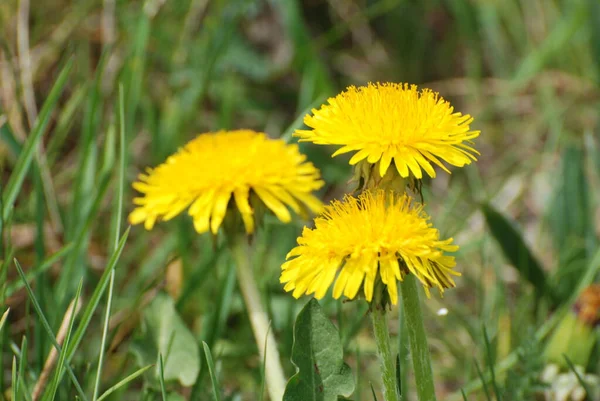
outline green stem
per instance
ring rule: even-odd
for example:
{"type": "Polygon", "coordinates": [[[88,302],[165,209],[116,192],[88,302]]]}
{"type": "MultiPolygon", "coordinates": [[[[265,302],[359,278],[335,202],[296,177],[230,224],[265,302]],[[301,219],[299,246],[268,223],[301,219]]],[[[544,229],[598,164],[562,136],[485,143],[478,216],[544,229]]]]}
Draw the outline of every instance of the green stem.
{"type": "Polygon", "coordinates": [[[382,370],[382,375],[384,387],[384,397],[385,401],[399,401],[400,397],[398,393],[395,372],[395,359],[391,350],[388,324],[386,311],[384,306],[379,305],[374,305],[371,315],[374,333],[379,354],[382,370]]]}
{"type": "Polygon", "coordinates": [[[281,364],[276,342],[269,323],[268,316],[262,305],[260,295],[250,262],[250,250],[245,236],[238,236],[231,241],[231,248],[235,261],[237,270],[238,281],[246,306],[256,342],[261,358],[265,363],[264,369],[266,382],[267,387],[271,401],[281,401],[283,397],[286,382],[283,370],[281,364]]]}
{"type": "Polygon", "coordinates": [[[436,399],[430,357],[420,304],[416,280],[413,275],[407,275],[401,285],[401,290],[405,316],[416,384],[417,393],[419,401],[435,401],[436,399]]]}

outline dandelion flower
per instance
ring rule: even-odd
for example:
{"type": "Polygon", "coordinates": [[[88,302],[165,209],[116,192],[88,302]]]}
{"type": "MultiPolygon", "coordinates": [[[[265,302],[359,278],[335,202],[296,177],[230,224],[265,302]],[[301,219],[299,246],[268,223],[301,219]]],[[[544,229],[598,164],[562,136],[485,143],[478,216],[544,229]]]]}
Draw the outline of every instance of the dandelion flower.
{"type": "Polygon", "coordinates": [[[287,254],[287,261],[282,266],[281,282],[286,283],[284,289],[293,292],[293,296],[297,298],[304,294],[315,294],[316,299],[321,299],[335,280],[332,296],[337,299],[343,294],[350,299],[355,298],[362,286],[366,300],[372,302],[375,284],[381,281],[386,287],[392,304],[397,304],[398,297],[397,282],[402,280],[406,274],[413,274],[424,286],[429,297],[429,287],[437,287],[440,291],[455,286],[452,275],[461,275],[453,270],[455,259],[443,252],[454,252],[459,248],[452,244],[452,238],[441,241],[439,231],[432,226],[421,204],[415,203],[407,194],[398,195],[380,190],[375,192],[367,191],[357,197],[346,196],[343,202],[337,201],[326,207],[322,215],[315,219],[315,229],[305,228],[298,240],[298,245],[287,254]]]}
{"type": "Polygon", "coordinates": [[[369,164],[378,164],[379,174],[383,177],[393,161],[400,176],[405,178],[412,174],[416,179],[421,179],[424,171],[432,178],[436,176],[432,163],[449,173],[442,161],[454,166],[461,167],[474,161],[479,153],[473,148],[471,140],[479,136],[479,131],[470,131],[470,125],[473,120],[471,116],[455,112],[451,105],[436,93],[428,89],[418,91],[415,85],[388,83],[377,83],[359,87],[351,86],[317,110],[313,108],[312,115],[305,116],[304,123],[313,130],[297,130],[294,135],[300,137],[300,141],[311,141],[317,144],[342,146],[332,156],[350,152],[356,152],[350,160],[350,164],[354,165],[366,159],[369,164]]]}
{"type": "Polygon", "coordinates": [[[229,210],[235,204],[240,213],[247,233],[254,232],[254,212],[249,198],[255,194],[282,222],[288,222],[292,219],[288,207],[297,213],[308,209],[316,213],[321,210],[323,204],[311,193],[323,185],[318,169],[311,163],[306,161],[306,156],[300,153],[297,145],[290,145],[281,140],[268,138],[266,134],[247,130],[200,134],[156,168],[147,170],[132,186],[144,196],[133,199],[137,207],[128,217],[132,224],[144,223],[146,229],[151,229],[156,221],[171,219],[189,207],[188,213],[193,219],[195,229],[199,233],[210,231],[215,235],[229,210]]]}

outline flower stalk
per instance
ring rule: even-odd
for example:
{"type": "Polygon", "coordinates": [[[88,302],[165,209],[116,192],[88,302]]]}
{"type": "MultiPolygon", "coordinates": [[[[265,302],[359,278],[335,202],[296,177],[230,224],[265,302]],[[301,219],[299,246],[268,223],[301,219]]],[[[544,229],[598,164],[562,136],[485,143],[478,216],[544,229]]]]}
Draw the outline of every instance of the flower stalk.
{"type": "Polygon", "coordinates": [[[272,332],[269,328],[270,326],[268,316],[262,305],[260,295],[250,263],[250,251],[246,236],[242,235],[235,235],[230,244],[236,266],[237,278],[246,307],[255,339],[261,359],[265,361],[264,371],[267,388],[271,401],[280,401],[283,397],[286,382],[280,359],[276,341],[272,332]]]}
{"type": "Polygon", "coordinates": [[[389,331],[386,308],[381,305],[376,305],[371,312],[371,317],[373,329],[381,364],[384,389],[384,397],[385,401],[398,401],[401,399],[398,391],[395,372],[395,360],[394,355],[391,350],[389,331]]]}
{"type": "Polygon", "coordinates": [[[433,377],[427,340],[427,336],[425,331],[416,280],[414,276],[408,275],[401,284],[401,293],[404,309],[404,313],[407,328],[416,384],[416,388],[419,401],[436,401],[433,377]]]}

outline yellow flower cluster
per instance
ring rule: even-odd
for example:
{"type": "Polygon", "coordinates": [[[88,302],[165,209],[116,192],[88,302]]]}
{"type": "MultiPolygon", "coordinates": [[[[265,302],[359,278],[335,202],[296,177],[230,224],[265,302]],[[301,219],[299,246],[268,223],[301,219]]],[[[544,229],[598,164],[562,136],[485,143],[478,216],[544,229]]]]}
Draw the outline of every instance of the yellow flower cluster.
{"type": "MultiPolygon", "coordinates": [[[[401,183],[402,187],[386,193],[379,186],[382,180],[370,180],[362,167],[357,166],[358,173],[371,187],[358,197],[348,196],[342,202],[334,201],[315,222],[315,229],[305,228],[296,247],[287,256],[280,279],[286,291],[293,291],[293,295],[312,294],[318,299],[322,298],[334,281],[333,298],[339,298],[342,294],[351,299],[355,298],[362,288],[365,298],[371,303],[378,281],[385,285],[390,302],[395,305],[398,300],[397,283],[407,274],[412,274],[422,283],[428,296],[430,287],[437,287],[440,291],[455,286],[452,275],[457,275],[454,257],[444,254],[458,250],[451,239],[440,240],[438,230],[432,227],[422,205],[412,202],[404,187],[406,180],[390,178],[388,182],[401,183]]],[[[363,162],[377,168],[380,176],[384,177],[393,162],[398,178],[423,179],[423,170],[432,178],[436,176],[433,164],[450,173],[444,163],[459,167],[470,164],[479,153],[470,145],[480,132],[469,129],[473,118],[454,111],[453,107],[436,93],[426,89],[418,91],[415,85],[387,83],[349,88],[306,116],[304,122],[311,130],[296,130],[295,135],[302,141],[310,141],[316,144],[341,146],[331,157],[350,152],[355,152],[349,162],[352,166],[363,162]]]]}
{"type": "MultiPolygon", "coordinates": [[[[403,187],[387,192],[378,188],[375,180],[372,187],[356,197],[348,196],[325,207],[323,214],[315,219],[315,228],[305,228],[283,266],[280,280],[296,298],[307,293],[321,299],[333,284],[333,296],[355,298],[361,289],[367,301],[372,302],[378,283],[382,283],[392,303],[396,305],[398,298],[397,284],[407,274],[413,274],[427,290],[434,286],[441,291],[454,285],[455,259],[445,254],[457,250],[451,239],[440,239],[439,231],[432,226],[421,204],[412,201],[403,187]]],[[[133,186],[141,195],[133,200],[137,207],[128,217],[132,224],[142,223],[150,230],[157,221],[170,219],[187,209],[197,231],[217,233],[229,210],[235,207],[241,215],[247,234],[255,230],[254,199],[262,203],[283,222],[291,221],[290,209],[297,213],[307,209],[315,213],[322,212],[322,204],[312,193],[323,186],[318,169],[299,152],[298,147],[250,130],[201,134],[156,168],[147,170],[133,186]]],[[[311,129],[294,132],[301,141],[310,141],[316,144],[342,146],[332,156],[355,151],[349,164],[366,163],[377,168],[382,178],[393,162],[398,178],[423,179],[423,171],[432,178],[436,176],[434,165],[449,173],[445,164],[460,167],[470,164],[478,154],[471,144],[480,132],[471,130],[472,117],[454,111],[453,107],[436,93],[426,89],[419,91],[415,85],[388,83],[349,88],[304,118],[304,122],[311,129]]]]}

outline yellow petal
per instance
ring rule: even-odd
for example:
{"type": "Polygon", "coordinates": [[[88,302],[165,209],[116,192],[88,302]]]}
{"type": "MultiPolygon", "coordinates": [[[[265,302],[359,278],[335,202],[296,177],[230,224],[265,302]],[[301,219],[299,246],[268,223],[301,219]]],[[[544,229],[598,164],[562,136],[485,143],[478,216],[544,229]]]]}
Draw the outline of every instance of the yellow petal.
{"type": "Polygon", "coordinates": [[[350,165],[354,165],[369,156],[370,151],[366,149],[362,149],[356,153],[350,160],[349,163],[350,165]]]}
{"type": "Polygon", "coordinates": [[[212,212],[210,225],[211,227],[211,231],[213,234],[217,234],[219,228],[226,215],[228,203],[231,197],[231,192],[227,191],[222,191],[216,195],[212,212]]]}
{"type": "Polygon", "coordinates": [[[259,197],[264,203],[282,222],[286,223],[291,221],[291,217],[290,213],[283,203],[267,190],[262,188],[254,188],[254,190],[259,197]]]}
{"type": "Polygon", "coordinates": [[[214,191],[211,191],[204,194],[192,203],[188,212],[193,219],[194,226],[195,230],[199,233],[203,233],[209,230],[210,220],[210,216],[212,208],[212,201],[214,197],[214,191]]]}
{"type": "Polygon", "coordinates": [[[367,268],[363,285],[364,289],[364,293],[367,301],[371,302],[373,297],[374,285],[376,277],[378,271],[377,266],[377,261],[369,263],[373,266],[367,268]]]}
{"type": "Polygon", "coordinates": [[[321,213],[324,206],[322,202],[316,197],[314,195],[303,192],[297,191],[291,191],[292,195],[298,199],[302,202],[314,213],[321,213]]]}
{"type": "Polygon", "coordinates": [[[131,212],[128,217],[129,223],[133,225],[138,224],[142,222],[147,218],[147,213],[144,207],[138,207],[131,212]]]}
{"type": "Polygon", "coordinates": [[[283,202],[291,207],[296,213],[300,213],[300,206],[292,196],[285,189],[275,186],[270,186],[268,189],[274,196],[283,202]]]}
{"type": "Polygon", "coordinates": [[[329,266],[328,268],[324,270],[324,273],[320,279],[318,287],[315,293],[315,298],[320,299],[324,297],[328,290],[335,277],[337,271],[336,267],[329,266]]]}
{"type": "Polygon", "coordinates": [[[400,175],[400,176],[405,178],[408,177],[409,173],[407,165],[405,160],[397,155],[394,158],[394,162],[397,170],[400,175]]]}
{"type": "Polygon", "coordinates": [[[234,190],[234,197],[238,210],[239,210],[243,220],[245,228],[247,234],[253,233],[254,229],[254,220],[253,211],[249,203],[248,199],[249,195],[249,191],[247,187],[237,188],[239,189],[234,190]]]}
{"type": "Polygon", "coordinates": [[[391,163],[393,156],[393,155],[392,151],[388,150],[388,151],[384,152],[381,159],[379,167],[380,176],[383,177],[387,171],[391,163]]]}
{"type": "Polygon", "coordinates": [[[335,299],[339,299],[344,291],[349,279],[350,275],[349,271],[344,266],[341,271],[335,283],[333,291],[333,296],[335,299]]]}

